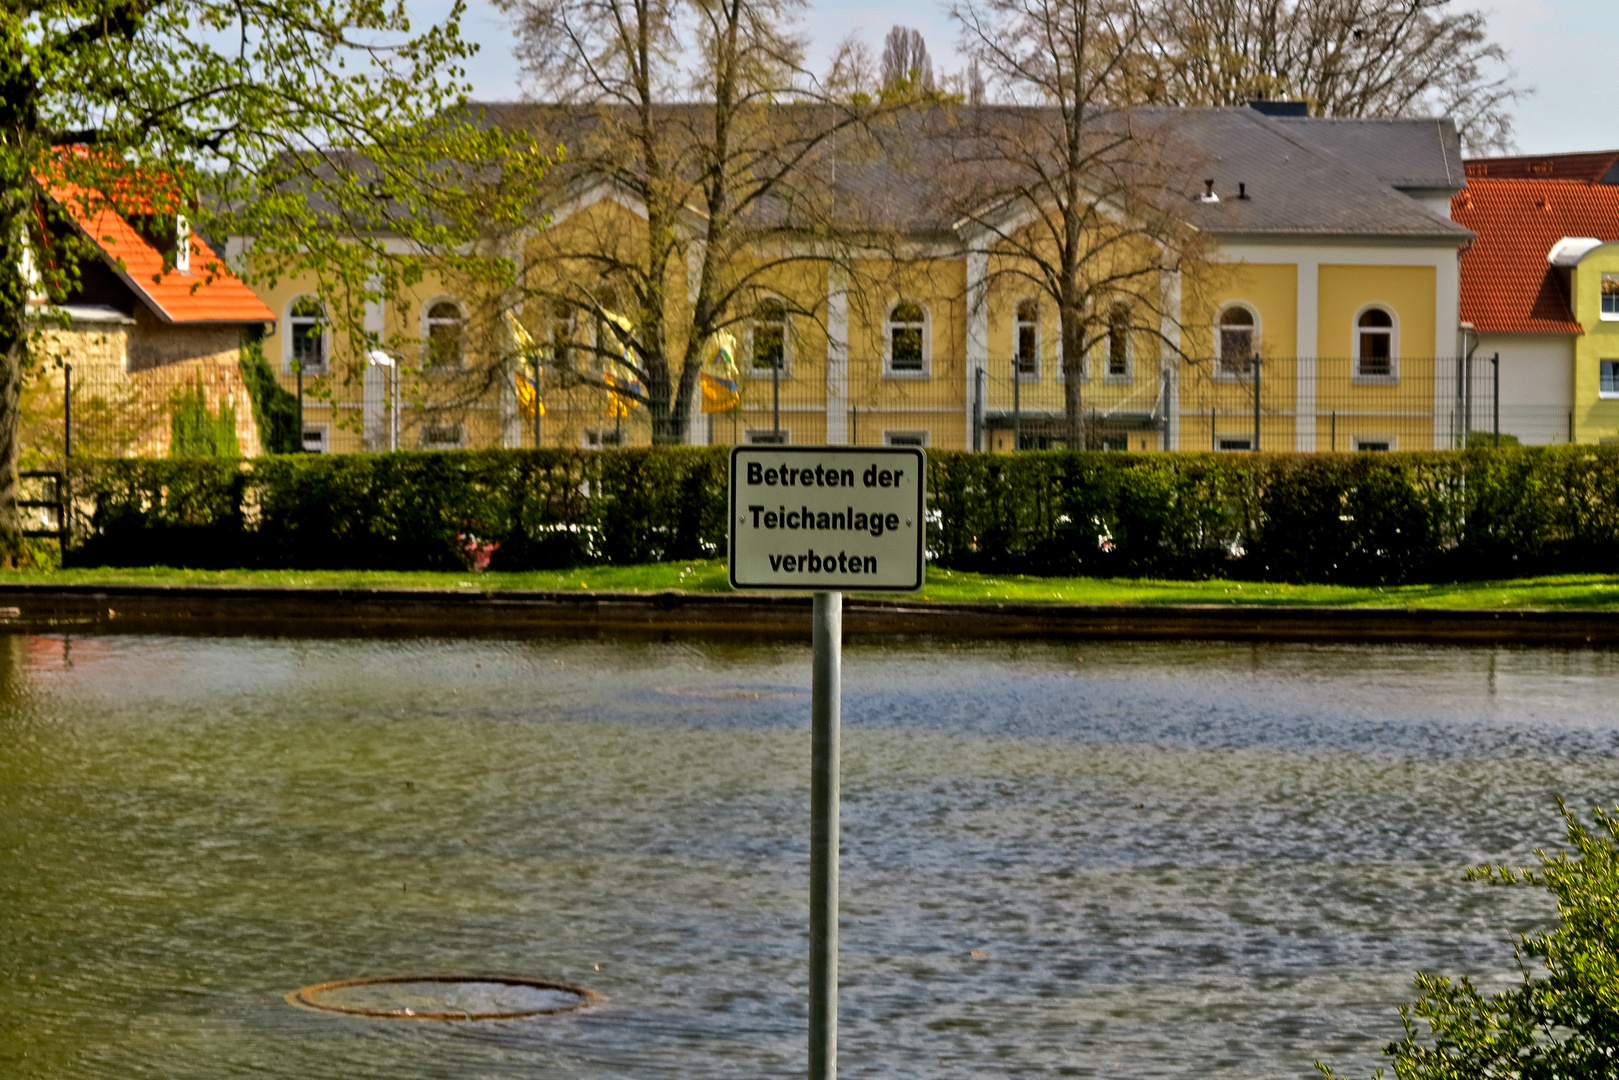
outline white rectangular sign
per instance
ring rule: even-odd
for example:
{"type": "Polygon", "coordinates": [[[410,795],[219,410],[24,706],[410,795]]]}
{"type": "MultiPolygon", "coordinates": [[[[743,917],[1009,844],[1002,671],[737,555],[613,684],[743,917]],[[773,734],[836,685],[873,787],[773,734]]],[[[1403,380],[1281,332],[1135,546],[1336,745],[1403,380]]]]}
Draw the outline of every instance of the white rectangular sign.
{"type": "Polygon", "coordinates": [[[733,448],[730,465],[729,577],[733,588],[915,591],[923,586],[924,567],[925,453],[918,447],[787,447],[759,445],[733,448]]]}

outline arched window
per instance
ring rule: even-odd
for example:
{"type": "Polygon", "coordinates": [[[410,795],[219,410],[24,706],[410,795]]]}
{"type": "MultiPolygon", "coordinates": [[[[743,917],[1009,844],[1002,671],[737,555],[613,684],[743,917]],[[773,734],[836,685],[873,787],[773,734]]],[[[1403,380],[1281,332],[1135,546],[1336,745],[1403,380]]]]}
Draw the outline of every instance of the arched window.
{"type": "Polygon", "coordinates": [[[1106,377],[1112,379],[1129,378],[1131,312],[1129,306],[1121,302],[1114,305],[1109,309],[1106,340],[1106,377]]]}
{"type": "Polygon", "coordinates": [[[1039,367],[1039,305],[1031,298],[1018,303],[1015,312],[1014,337],[1014,357],[1017,374],[1020,379],[1038,380],[1040,376],[1039,367]]]}
{"type": "Polygon", "coordinates": [[[1244,305],[1233,304],[1220,312],[1217,330],[1217,354],[1219,373],[1227,375],[1247,374],[1250,370],[1252,359],[1258,348],[1258,321],[1253,310],[1244,305]]]}
{"type": "Polygon", "coordinates": [[[445,369],[462,367],[464,362],[463,347],[465,316],[460,304],[456,300],[446,298],[433,301],[426,307],[424,317],[424,329],[427,342],[427,364],[431,367],[445,369]]]}
{"type": "Polygon", "coordinates": [[[902,375],[926,375],[928,354],[927,329],[927,312],[921,305],[910,301],[900,301],[890,310],[887,322],[887,361],[889,374],[902,375]]]}
{"type": "Polygon", "coordinates": [[[1373,307],[1360,312],[1356,324],[1356,375],[1360,377],[1387,378],[1394,375],[1395,341],[1395,326],[1392,313],[1380,307],[1373,307]]]}
{"type": "Polygon", "coordinates": [[[284,340],[284,360],[287,372],[300,371],[305,374],[325,374],[328,364],[328,332],[324,306],[318,297],[307,294],[294,298],[288,305],[286,322],[287,330],[284,340]]]}
{"type": "Polygon", "coordinates": [[[788,312],[784,302],[778,298],[766,297],[757,304],[751,330],[751,362],[753,371],[767,375],[776,370],[787,372],[789,356],[788,312]]]}

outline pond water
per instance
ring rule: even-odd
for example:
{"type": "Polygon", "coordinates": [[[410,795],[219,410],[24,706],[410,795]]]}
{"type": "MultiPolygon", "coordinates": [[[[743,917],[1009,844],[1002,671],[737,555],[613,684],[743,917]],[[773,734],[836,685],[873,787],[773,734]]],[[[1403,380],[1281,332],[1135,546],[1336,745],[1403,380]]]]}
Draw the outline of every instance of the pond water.
{"type": "MultiPolygon", "coordinates": [[[[808,775],[808,645],[579,640],[299,640],[111,637],[0,638],[0,1078],[109,1078],[793,1077],[804,1069],[808,775]],[[328,979],[438,972],[521,975],[590,987],[611,1000],[588,1011],[519,1021],[451,1024],[328,1016],[288,1006],[287,992],[328,979]]],[[[1376,1065],[1416,968],[1474,975],[1488,987],[1514,976],[1510,934],[1547,918],[1544,894],[1465,884],[1461,873],[1476,861],[1522,862],[1562,837],[1552,796],[1583,806],[1619,800],[1619,655],[1597,652],[1171,644],[902,644],[846,650],[841,1071],[845,1077],[1305,1077],[1318,1055],[1356,1075],[1376,1065]]]]}

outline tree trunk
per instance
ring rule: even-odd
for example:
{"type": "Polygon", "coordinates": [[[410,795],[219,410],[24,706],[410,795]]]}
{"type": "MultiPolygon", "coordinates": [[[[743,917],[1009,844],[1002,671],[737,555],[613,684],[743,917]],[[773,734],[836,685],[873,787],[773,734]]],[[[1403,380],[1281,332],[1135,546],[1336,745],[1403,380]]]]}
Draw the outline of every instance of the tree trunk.
{"type": "Polygon", "coordinates": [[[1085,373],[1084,338],[1084,323],[1078,311],[1065,304],[1060,311],[1060,330],[1062,338],[1064,378],[1064,406],[1066,425],[1066,444],[1071,451],[1087,449],[1087,433],[1082,408],[1082,382],[1085,373]]]}
{"type": "Polygon", "coordinates": [[[24,543],[18,505],[18,455],[21,387],[27,360],[27,302],[30,285],[23,275],[27,178],[2,177],[8,195],[0,203],[0,567],[15,569],[23,553],[24,543]]]}

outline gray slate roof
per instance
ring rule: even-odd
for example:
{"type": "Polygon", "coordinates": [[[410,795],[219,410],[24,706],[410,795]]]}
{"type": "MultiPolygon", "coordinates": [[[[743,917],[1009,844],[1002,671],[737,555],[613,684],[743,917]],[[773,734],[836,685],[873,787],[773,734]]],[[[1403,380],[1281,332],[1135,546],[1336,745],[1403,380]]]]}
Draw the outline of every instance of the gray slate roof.
{"type": "Polygon", "coordinates": [[[1462,190],[1466,182],[1459,137],[1453,122],[1448,119],[1422,118],[1276,118],[1278,122],[1319,147],[1344,160],[1358,163],[1392,186],[1403,189],[1437,189],[1462,190]]]}
{"type": "MultiPolygon", "coordinates": [[[[1135,109],[1138,120],[1165,133],[1170,209],[1193,226],[1216,236],[1266,238],[1392,238],[1462,243],[1473,234],[1397,189],[1461,188],[1464,179],[1454,127],[1445,120],[1343,120],[1269,117],[1246,108],[1135,109]],[[1214,180],[1219,202],[1199,201],[1206,179],[1214,180]],[[1246,185],[1248,199],[1237,199],[1238,183],[1246,185]]],[[[974,140],[1038,130],[1056,119],[1052,110],[1009,106],[940,106],[885,119],[868,138],[842,137],[814,166],[826,170],[835,202],[860,224],[915,235],[947,236],[964,216],[964,191],[999,189],[982,157],[962,149],[974,140]]],[[[490,123],[534,129],[545,139],[583,140],[595,126],[588,110],[517,104],[482,105],[490,123]]],[[[781,106],[783,127],[813,120],[817,106],[781,106]]],[[[671,119],[693,120],[691,106],[670,106],[671,119]]]]}
{"type": "Polygon", "coordinates": [[[1473,234],[1396,189],[1391,172],[1399,174],[1401,187],[1460,187],[1460,157],[1454,160],[1455,183],[1440,178],[1450,174],[1438,172],[1413,177],[1408,161],[1444,167],[1444,131],[1451,125],[1427,121],[1377,122],[1270,118],[1248,108],[1189,109],[1177,132],[1207,163],[1205,177],[1215,179],[1219,203],[1194,202],[1187,220],[1205,231],[1222,234],[1431,238],[1463,242],[1473,234]],[[1248,201],[1236,199],[1239,183],[1247,185],[1248,201]],[[1373,170],[1368,163],[1386,161],[1395,168],[1373,170]],[[1420,134],[1425,133],[1430,145],[1424,153],[1420,134]]]}

